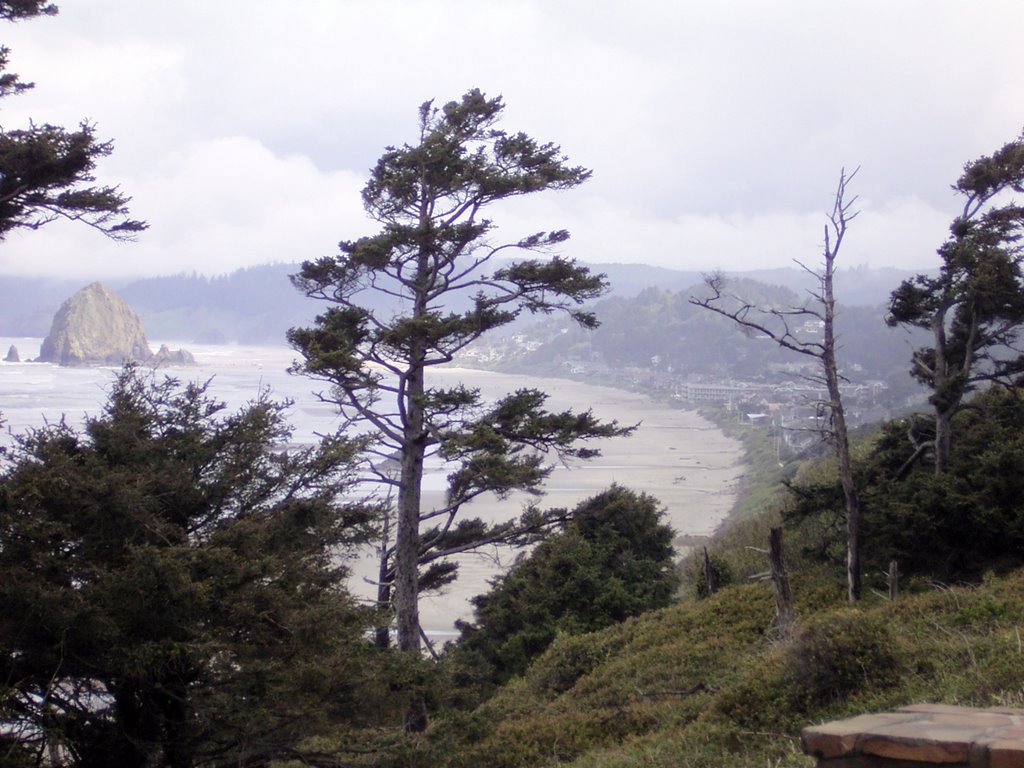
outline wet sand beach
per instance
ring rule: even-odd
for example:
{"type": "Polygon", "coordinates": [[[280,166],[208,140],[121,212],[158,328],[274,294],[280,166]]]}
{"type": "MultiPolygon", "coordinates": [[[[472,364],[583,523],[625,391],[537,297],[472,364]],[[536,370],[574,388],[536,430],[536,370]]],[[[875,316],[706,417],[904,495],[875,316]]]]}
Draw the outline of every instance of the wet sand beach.
{"type": "MultiPolygon", "coordinates": [[[[640,424],[632,436],[596,442],[602,453],[601,457],[556,468],[546,484],[546,493],[538,502],[544,507],[571,507],[615,483],[655,496],[666,509],[666,519],[678,536],[712,534],[728,514],[735,499],[737,484],[744,470],[741,443],[724,435],[716,426],[693,411],[675,409],[637,393],[568,380],[520,376],[469,369],[449,368],[432,370],[430,382],[435,386],[461,383],[479,388],[485,397],[494,398],[522,387],[533,387],[549,393],[548,409],[592,409],[596,417],[625,425],[640,424]]],[[[471,618],[470,597],[487,590],[487,581],[513,561],[514,553],[494,549],[483,556],[470,556],[460,559],[460,578],[439,596],[426,596],[421,603],[421,622],[427,632],[439,639],[450,635],[456,618],[471,618]]],[[[528,499],[524,493],[500,500],[492,496],[481,496],[465,508],[464,514],[499,521],[519,514],[528,499]]],[[[441,476],[426,478],[425,503],[441,502],[441,476]]],[[[370,576],[375,570],[366,562],[358,567],[357,576],[370,576]]]]}
{"type": "MultiPolygon", "coordinates": [[[[479,389],[489,401],[525,386],[549,393],[548,409],[592,409],[599,419],[639,425],[633,436],[594,443],[602,452],[601,457],[556,468],[546,485],[546,494],[538,500],[543,507],[571,507],[615,483],[650,494],[665,506],[666,518],[679,536],[711,534],[727,515],[734,501],[737,483],[743,472],[741,446],[695,412],[675,409],[637,393],[573,381],[455,368],[432,368],[427,382],[435,387],[461,383],[479,389]]],[[[198,367],[164,370],[186,381],[211,379],[210,393],[234,409],[255,398],[263,387],[269,387],[275,397],[294,400],[291,416],[297,443],[308,442],[336,427],[333,407],[320,402],[310,393],[323,385],[284,372],[296,355],[286,347],[254,347],[239,345],[187,345],[196,356],[198,367]]],[[[68,416],[70,423],[77,424],[85,413],[98,413],[115,373],[114,369],[64,368],[48,364],[0,363],[0,411],[14,433],[68,416]]],[[[461,558],[461,577],[441,595],[425,597],[422,603],[422,625],[435,637],[451,636],[455,619],[471,617],[470,597],[488,590],[487,581],[512,561],[514,553],[506,549],[461,558]]],[[[464,514],[498,521],[519,515],[528,498],[520,493],[504,500],[484,495],[466,507],[464,514]]],[[[375,588],[369,582],[376,574],[376,563],[369,556],[355,563],[351,586],[360,596],[375,597],[375,588]]],[[[425,503],[439,504],[444,486],[444,473],[436,468],[425,477],[425,503]]],[[[38,339],[0,339],[0,343],[16,343],[28,354],[38,349],[38,339]]]]}

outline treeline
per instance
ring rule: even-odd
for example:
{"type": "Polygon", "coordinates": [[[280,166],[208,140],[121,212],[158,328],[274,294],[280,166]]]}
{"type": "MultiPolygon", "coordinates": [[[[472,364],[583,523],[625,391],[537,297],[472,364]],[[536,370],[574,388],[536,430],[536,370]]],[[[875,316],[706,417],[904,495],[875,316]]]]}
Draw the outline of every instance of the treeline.
{"type": "MultiPolygon", "coordinates": [[[[594,310],[601,324],[593,331],[582,331],[555,319],[522,333],[542,343],[537,350],[511,359],[510,365],[542,369],[568,361],[605,365],[612,369],[631,367],[657,370],[683,376],[692,374],[747,380],[776,379],[780,370],[795,362],[791,354],[739,328],[733,322],[697,307],[689,300],[703,289],[698,283],[676,291],[651,286],[632,297],[611,296],[596,303],[594,310]]],[[[909,385],[908,360],[911,345],[919,340],[921,334],[888,327],[885,320],[888,311],[887,304],[850,305],[841,298],[836,317],[842,372],[849,381],[879,380],[909,385]]],[[[771,285],[744,278],[729,278],[728,288],[754,305],[766,307],[798,307],[807,299],[785,286],[771,285]]],[[[821,329],[814,324],[797,332],[802,338],[812,340],[821,336],[821,329]]]]}
{"type": "MultiPolygon", "coordinates": [[[[299,263],[279,263],[245,268],[221,275],[180,274],[132,280],[105,280],[142,317],[149,338],[198,343],[281,344],[288,329],[310,323],[319,309],[291,285],[290,276],[299,272],[299,263]]],[[[675,312],[690,312],[683,306],[700,278],[699,273],[641,265],[593,264],[592,271],[607,274],[611,297],[598,303],[597,311],[602,323],[616,328],[601,330],[588,342],[598,348],[625,349],[630,345],[622,340],[629,330],[621,327],[633,310],[655,319],[660,311],[685,334],[695,321],[671,316],[675,312]]],[[[0,278],[0,335],[45,337],[58,307],[87,281],[9,276],[0,278]]],[[[847,341],[853,347],[870,349],[877,340],[867,317],[882,312],[868,306],[879,307],[895,283],[907,274],[893,269],[869,269],[865,267],[841,272],[839,282],[850,328],[847,341]]],[[[735,278],[747,284],[762,283],[758,291],[781,291],[789,297],[805,289],[806,279],[801,271],[794,268],[736,273],[735,278]]],[[[650,326],[639,330],[633,339],[646,351],[651,351],[655,340],[643,332],[657,329],[652,318],[650,326]]],[[[393,303],[369,294],[364,298],[380,311],[394,310],[393,303]]],[[[743,346],[743,339],[734,333],[730,337],[743,346]]],[[[621,359],[641,360],[638,353],[621,359]]],[[[587,342],[584,335],[573,343],[587,342]]],[[[661,341],[673,341],[667,335],[661,341]]]]}
{"type": "MultiPolygon", "coordinates": [[[[274,264],[241,269],[225,275],[210,277],[193,273],[149,278],[135,281],[111,280],[105,284],[117,292],[141,316],[148,338],[199,343],[224,343],[281,344],[288,328],[310,322],[317,309],[290,285],[289,275],[297,271],[297,264],[274,264]]],[[[0,280],[0,331],[7,336],[46,336],[54,315],[63,302],[83,286],[83,281],[6,277],[0,280]]]]}

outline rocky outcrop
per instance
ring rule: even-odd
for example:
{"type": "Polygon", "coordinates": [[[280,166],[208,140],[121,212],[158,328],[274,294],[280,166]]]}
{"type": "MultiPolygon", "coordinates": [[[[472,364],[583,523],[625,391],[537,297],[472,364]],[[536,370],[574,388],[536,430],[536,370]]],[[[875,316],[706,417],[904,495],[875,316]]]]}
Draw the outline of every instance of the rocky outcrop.
{"type": "Polygon", "coordinates": [[[163,366],[190,366],[197,365],[194,356],[185,349],[170,350],[166,344],[162,344],[156,354],[151,357],[148,364],[155,368],[163,366]]]}
{"type": "Polygon", "coordinates": [[[4,359],[4,362],[15,363],[21,362],[20,355],[15,345],[11,345],[4,359]]]}
{"type": "Polygon", "coordinates": [[[124,300],[97,282],[80,290],[63,303],[55,316],[49,333],[42,345],[38,361],[57,363],[61,365],[105,364],[119,365],[127,361],[140,361],[148,359],[152,354],[145,336],[141,319],[124,300]]]}
{"type": "Polygon", "coordinates": [[[65,301],[54,317],[50,332],[43,342],[38,360],[67,366],[80,365],[120,365],[126,362],[139,362],[147,365],[168,364],[195,364],[192,356],[183,350],[173,353],[164,346],[155,357],[146,339],[141,319],[124,300],[97,282],[82,289],[65,301]]]}

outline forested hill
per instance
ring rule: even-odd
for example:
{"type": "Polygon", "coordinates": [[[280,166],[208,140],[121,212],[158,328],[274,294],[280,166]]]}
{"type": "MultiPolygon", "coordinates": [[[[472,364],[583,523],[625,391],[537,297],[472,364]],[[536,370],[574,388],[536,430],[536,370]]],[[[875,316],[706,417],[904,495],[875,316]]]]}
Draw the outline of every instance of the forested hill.
{"type": "MultiPolygon", "coordinates": [[[[695,374],[723,379],[759,380],[782,369],[805,364],[809,361],[754,335],[744,333],[731,321],[690,303],[690,298],[702,289],[697,283],[678,290],[650,286],[633,296],[613,295],[596,303],[595,310],[601,324],[595,331],[583,331],[560,318],[552,318],[504,341],[507,348],[488,351],[504,361],[498,366],[550,371],[558,367],[617,370],[628,367],[654,370],[683,376],[695,374]]],[[[885,322],[886,304],[881,301],[871,305],[841,304],[836,311],[840,365],[850,381],[878,380],[906,382],[912,339],[906,330],[889,328],[885,322]]],[[[807,299],[806,293],[748,279],[730,279],[729,290],[756,306],[782,308],[801,306],[807,299]]],[[[799,337],[809,340],[822,336],[821,325],[800,317],[792,326],[799,337]]]]}
{"type": "MultiPolygon", "coordinates": [[[[169,339],[202,343],[240,342],[245,343],[284,343],[284,334],[289,327],[308,323],[322,307],[300,294],[289,282],[289,276],[297,271],[297,264],[276,264],[247,268],[213,278],[195,274],[157,277],[133,281],[113,280],[104,282],[132,306],[142,317],[148,336],[158,340],[169,339]]],[[[82,287],[83,281],[0,277],[0,336],[42,336],[47,333],[52,316],[66,298],[82,287]]]]}
{"type": "MultiPolygon", "coordinates": [[[[672,292],[684,291],[702,282],[704,274],[700,271],[668,269],[646,265],[628,264],[592,264],[592,270],[608,275],[612,296],[623,297],[635,296],[645,289],[654,286],[672,292]]],[[[886,302],[891,292],[901,281],[915,273],[891,268],[871,268],[859,266],[837,271],[835,279],[836,294],[845,305],[878,305],[886,302]]],[[[751,280],[768,285],[784,287],[803,295],[817,285],[816,278],[805,270],[793,266],[788,267],[737,272],[722,270],[731,277],[751,280]]]]}
{"type": "MultiPolygon", "coordinates": [[[[104,281],[142,316],[148,336],[155,339],[200,342],[283,343],[287,328],[309,323],[323,306],[302,296],[290,283],[288,277],[298,271],[298,263],[255,266],[212,278],[195,274],[157,277],[133,281],[104,281]]],[[[0,277],[0,336],[44,336],[54,314],[63,301],[90,281],[0,277]]],[[[701,281],[701,273],[640,265],[604,264],[592,266],[593,271],[606,273],[611,287],[611,301],[605,309],[612,314],[617,306],[613,301],[630,299],[655,286],[669,293],[687,294],[688,289],[701,281]]],[[[861,267],[838,272],[837,291],[847,305],[879,305],[887,299],[889,293],[907,273],[889,269],[873,270],[861,267]]],[[[801,295],[812,285],[810,276],[800,269],[790,268],[739,273],[735,276],[789,288],[801,295]]]]}

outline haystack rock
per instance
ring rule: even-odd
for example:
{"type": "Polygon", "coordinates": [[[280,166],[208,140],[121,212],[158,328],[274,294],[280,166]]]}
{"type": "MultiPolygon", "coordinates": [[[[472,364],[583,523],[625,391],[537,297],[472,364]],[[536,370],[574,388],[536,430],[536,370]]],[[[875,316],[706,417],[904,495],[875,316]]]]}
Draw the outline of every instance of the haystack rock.
{"type": "MultiPolygon", "coordinates": [[[[38,360],[67,366],[78,365],[120,365],[129,361],[152,364],[164,361],[153,355],[146,339],[141,319],[124,300],[97,282],[84,288],[65,301],[55,316],[49,334],[43,342],[38,360]]],[[[188,352],[171,353],[163,347],[161,351],[165,359],[177,354],[191,358],[188,352]]]]}

